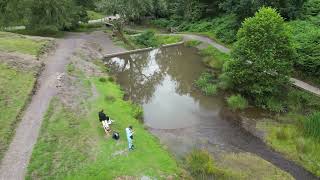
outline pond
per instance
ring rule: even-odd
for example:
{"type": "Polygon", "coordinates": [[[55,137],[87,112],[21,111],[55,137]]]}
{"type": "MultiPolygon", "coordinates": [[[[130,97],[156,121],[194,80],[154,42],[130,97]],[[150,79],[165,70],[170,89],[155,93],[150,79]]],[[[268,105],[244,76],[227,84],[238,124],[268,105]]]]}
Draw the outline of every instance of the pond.
{"type": "MultiPolygon", "coordinates": [[[[238,115],[229,111],[225,106],[222,95],[212,96],[205,96],[194,86],[194,82],[206,69],[201,57],[196,49],[183,46],[176,46],[176,47],[156,49],[141,53],[122,56],[104,60],[110,68],[112,73],[117,77],[117,81],[126,93],[126,98],[141,105],[144,111],[144,123],[154,135],[158,137],[162,143],[166,145],[171,152],[179,158],[196,148],[204,148],[215,155],[221,152],[237,152],[242,151],[254,153],[280,167],[280,168],[289,172],[295,177],[305,177],[309,175],[304,169],[285,159],[279,154],[269,149],[261,140],[245,130],[241,125],[238,115]]],[[[257,114],[253,110],[252,114],[257,114]]]]}

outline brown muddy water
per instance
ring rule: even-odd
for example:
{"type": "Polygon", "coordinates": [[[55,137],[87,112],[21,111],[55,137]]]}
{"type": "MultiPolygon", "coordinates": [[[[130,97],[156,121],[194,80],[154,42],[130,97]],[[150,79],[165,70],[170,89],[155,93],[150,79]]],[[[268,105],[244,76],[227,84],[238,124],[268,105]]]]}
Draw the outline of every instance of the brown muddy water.
{"type": "Polygon", "coordinates": [[[109,59],[105,59],[106,63],[117,78],[117,80],[126,93],[127,98],[142,105],[144,112],[144,123],[154,135],[158,137],[163,144],[167,146],[169,150],[179,158],[196,148],[204,148],[215,155],[221,152],[251,152],[261,157],[293,175],[297,179],[317,179],[301,167],[292,162],[287,160],[277,153],[268,148],[261,140],[245,130],[242,126],[238,116],[228,111],[224,104],[223,97],[218,95],[209,97],[202,95],[200,91],[194,87],[194,82],[206,68],[196,49],[182,46],[157,49],[142,53],[127,55],[109,59]]]}

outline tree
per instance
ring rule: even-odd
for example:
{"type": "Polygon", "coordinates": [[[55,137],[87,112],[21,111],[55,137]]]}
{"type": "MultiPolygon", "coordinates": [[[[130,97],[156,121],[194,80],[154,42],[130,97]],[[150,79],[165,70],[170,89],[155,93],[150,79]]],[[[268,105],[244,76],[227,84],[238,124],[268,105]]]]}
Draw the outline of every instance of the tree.
{"type": "Polygon", "coordinates": [[[281,92],[282,88],[289,83],[289,76],[292,70],[292,64],[295,53],[289,39],[289,36],[286,29],[283,18],[272,8],[261,8],[255,15],[254,17],[246,19],[243,23],[237,35],[238,40],[235,45],[231,60],[227,62],[224,68],[224,72],[229,78],[233,86],[233,90],[254,101],[258,105],[265,105],[267,98],[275,97],[284,92],[281,92]]]}
{"type": "Polygon", "coordinates": [[[43,29],[47,30],[47,29],[55,31],[63,29],[69,29],[76,25],[80,20],[80,16],[79,14],[80,10],[79,6],[77,6],[73,0],[33,0],[30,5],[30,9],[31,11],[29,19],[29,26],[34,29],[39,29],[43,30],[43,29]]]}

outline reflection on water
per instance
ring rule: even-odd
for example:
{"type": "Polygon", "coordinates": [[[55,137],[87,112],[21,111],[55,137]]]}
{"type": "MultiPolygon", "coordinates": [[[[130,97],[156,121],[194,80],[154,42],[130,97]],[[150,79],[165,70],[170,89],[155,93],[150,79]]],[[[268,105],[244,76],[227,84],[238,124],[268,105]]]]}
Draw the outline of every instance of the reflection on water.
{"type": "Polygon", "coordinates": [[[201,94],[192,84],[206,68],[201,61],[201,58],[195,49],[180,46],[173,48],[166,48],[158,49],[147,52],[124,56],[105,60],[113,72],[117,77],[118,81],[128,95],[131,100],[142,105],[144,110],[144,123],[150,128],[151,132],[158,136],[162,142],[168,146],[175,154],[180,155],[185,153],[196,147],[204,147],[213,152],[223,150],[237,151],[240,149],[247,149],[244,146],[250,145],[251,136],[244,132],[237,124],[224,120],[226,110],[220,97],[208,97],[201,94]]]}

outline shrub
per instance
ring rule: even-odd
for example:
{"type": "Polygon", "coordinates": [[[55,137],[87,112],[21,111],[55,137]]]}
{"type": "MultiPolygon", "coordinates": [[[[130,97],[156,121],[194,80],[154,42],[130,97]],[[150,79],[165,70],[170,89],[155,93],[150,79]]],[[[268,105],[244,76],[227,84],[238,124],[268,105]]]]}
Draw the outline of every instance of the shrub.
{"type": "Polygon", "coordinates": [[[196,40],[190,40],[185,42],[185,46],[190,47],[195,47],[201,44],[203,42],[196,40]]]}
{"type": "Polygon", "coordinates": [[[316,138],[318,140],[320,140],[320,112],[316,112],[308,116],[308,118],[303,122],[304,126],[304,131],[306,135],[316,138]]]}
{"type": "Polygon", "coordinates": [[[133,110],[132,113],[133,111],[133,116],[135,119],[142,120],[144,115],[143,108],[140,106],[136,104],[134,104],[133,106],[133,110]]]}
{"type": "Polygon", "coordinates": [[[150,30],[146,31],[135,37],[134,36],[134,40],[137,44],[147,47],[157,47],[159,44],[156,38],[155,33],[154,31],[153,31],[150,30]]]}
{"type": "Polygon", "coordinates": [[[115,82],[116,78],[112,76],[109,76],[108,79],[109,82],[115,82]]]}
{"type": "Polygon", "coordinates": [[[211,73],[207,72],[203,73],[202,73],[198,80],[195,81],[195,85],[199,88],[200,88],[202,92],[206,95],[215,95],[217,92],[217,87],[214,83],[213,76],[211,73]]]}
{"type": "Polygon", "coordinates": [[[113,96],[108,95],[106,96],[105,97],[105,101],[110,102],[111,102],[111,103],[116,101],[116,98],[113,96]]]}
{"type": "Polygon", "coordinates": [[[70,62],[67,66],[67,71],[69,74],[75,71],[75,65],[71,63],[70,62]]]}
{"type": "Polygon", "coordinates": [[[108,80],[104,77],[100,77],[99,80],[101,82],[106,82],[108,80]]]}
{"type": "Polygon", "coordinates": [[[167,19],[163,18],[159,18],[159,19],[152,20],[151,23],[152,24],[159,27],[168,27],[170,23],[171,22],[167,19]]]}
{"type": "Polygon", "coordinates": [[[284,107],[281,101],[277,99],[273,98],[271,98],[267,100],[266,105],[267,109],[273,112],[278,112],[276,113],[284,112],[284,107]]]}
{"type": "Polygon", "coordinates": [[[223,90],[231,89],[232,87],[232,82],[230,78],[230,77],[223,73],[219,76],[218,88],[222,89],[223,90]]]}
{"type": "Polygon", "coordinates": [[[188,170],[193,177],[203,177],[212,175],[215,173],[216,169],[214,166],[214,161],[213,159],[207,151],[203,150],[195,150],[186,156],[185,163],[188,170]]]}
{"type": "Polygon", "coordinates": [[[217,92],[217,86],[213,84],[209,84],[207,85],[202,89],[205,94],[205,95],[210,96],[211,95],[215,95],[217,92]]]}
{"type": "Polygon", "coordinates": [[[276,138],[279,140],[287,140],[288,138],[288,134],[286,128],[277,128],[276,133],[276,138]]]}
{"type": "Polygon", "coordinates": [[[298,153],[307,153],[308,149],[308,147],[305,139],[301,137],[299,138],[297,138],[295,145],[296,143],[296,149],[298,153]]]}
{"type": "Polygon", "coordinates": [[[261,8],[255,15],[254,17],[248,18],[243,22],[242,27],[238,32],[238,40],[235,45],[232,55],[232,59],[228,60],[227,64],[224,68],[225,73],[229,76],[234,86],[233,90],[253,99],[259,105],[260,102],[266,102],[265,100],[271,97],[283,94],[282,87],[289,84],[289,76],[292,70],[291,62],[294,60],[294,50],[290,42],[287,30],[282,17],[273,8],[261,8]]]}
{"type": "Polygon", "coordinates": [[[233,95],[227,98],[228,107],[229,106],[233,111],[238,110],[243,110],[243,109],[247,108],[248,104],[247,100],[245,98],[240,95],[233,95]]]}
{"type": "Polygon", "coordinates": [[[320,30],[318,26],[305,21],[294,21],[289,23],[289,28],[290,26],[292,31],[293,37],[293,42],[294,42],[297,53],[297,57],[295,61],[295,68],[310,76],[319,77],[320,75],[320,30]]]}

